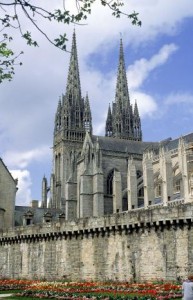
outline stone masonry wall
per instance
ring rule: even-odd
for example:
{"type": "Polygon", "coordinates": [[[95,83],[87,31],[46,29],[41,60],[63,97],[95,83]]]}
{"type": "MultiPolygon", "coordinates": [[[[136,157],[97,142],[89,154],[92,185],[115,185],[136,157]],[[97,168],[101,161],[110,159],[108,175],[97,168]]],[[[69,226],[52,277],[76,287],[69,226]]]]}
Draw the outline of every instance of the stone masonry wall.
{"type": "Polygon", "coordinates": [[[62,279],[75,280],[110,280],[123,281],[134,280],[138,281],[158,278],[173,279],[184,278],[188,272],[193,272],[193,204],[173,204],[167,207],[160,206],[155,208],[141,209],[99,218],[93,218],[81,219],[76,221],[48,224],[37,226],[19,227],[12,231],[3,232],[0,236],[0,276],[12,278],[44,278],[48,280],[62,279]]]}
{"type": "Polygon", "coordinates": [[[8,228],[13,226],[14,222],[14,213],[15,203],[16,187],[16,183],[12,177],[8,170],[0,158],[0,209],[4,211],[3,221],[2,221],[0,225],[0,229],[4,227],[4,228],[8,228]]]}

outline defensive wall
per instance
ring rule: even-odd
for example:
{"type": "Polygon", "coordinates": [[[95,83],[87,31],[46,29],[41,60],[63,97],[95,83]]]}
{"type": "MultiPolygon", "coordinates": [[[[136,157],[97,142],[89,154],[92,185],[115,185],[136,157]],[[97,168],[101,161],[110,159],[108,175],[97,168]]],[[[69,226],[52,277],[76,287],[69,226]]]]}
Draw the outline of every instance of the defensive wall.
{"type": "Polygon", "coordinates": [[[152,206],[145,209],[138,209],[128,212],[121,213],[98,218],[86,218],[75,221],[67,222],[67,221],[44,224],[45,225],[32,225],[24,227],[17,227],[13,230],[0,232],[0,276],[12,278],[37,278],[51,280],[61,279],[76,280],[106,280],[127,281],[132,280],[136,281],[160,278],[164,278],[168,280],[178,279],[186,276],[188,272],[193,272],[193,203],[184,204],[182,200],[177,202],[169,203],[167,207],[161,206],[152,206]]]}

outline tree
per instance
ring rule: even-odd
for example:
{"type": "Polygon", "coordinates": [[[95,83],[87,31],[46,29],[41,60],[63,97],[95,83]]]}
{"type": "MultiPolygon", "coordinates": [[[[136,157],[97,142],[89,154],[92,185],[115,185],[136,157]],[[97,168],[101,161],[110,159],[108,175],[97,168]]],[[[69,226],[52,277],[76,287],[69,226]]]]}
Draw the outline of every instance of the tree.
{"type": "MultiPolygon", "coordinates": [[[[67,37],[65,33],[54,39],[54,40],[50,38],[48,33],[43,30],[41,26],[41,20],[45,20],[49,22],[54,21],[54,22],[63,23],[67,25],[71,23],[78,24],[86,20],[89,14],[91,14],[93,5],[97,0],[72,0],[76,8],[76,13],[71,13],[66,7],[66,0],[61,0],[64,8],[51,11],[46,9],[46,6],[38,6],[36,0],[0,0],[0,21],[1,25],[0,32],[2,35],[0,38],[0,83],[7,79],[7,80],[11,80],[14,74],[14,65],[19,64],[17,60],[22,53],[14,54],[9,45],[13,38],[7,34],[12,30],[18,30],[22,38],[25,39],[28,45],[36,47],[38,46],[38,42],[34,39],[29,31],[24,32],[20,21],[21,19],[21,15],[22,13],[42,35],[53,45],[61,50],[66,51],[66,47],[67,37]],[[35,20],[38,17],[40,21],[35,20]]],[[[138,13],[134,12],[132,13],[128,13],[123,10],[124,3],[119,0],[100,0],[100,4],[105,7],[108,7],[111,11],[113,16],[117,18],[124,16],[130,19],[132,24],[135,25],[141,26],[141,22],[138,18],[138,13]]]]}

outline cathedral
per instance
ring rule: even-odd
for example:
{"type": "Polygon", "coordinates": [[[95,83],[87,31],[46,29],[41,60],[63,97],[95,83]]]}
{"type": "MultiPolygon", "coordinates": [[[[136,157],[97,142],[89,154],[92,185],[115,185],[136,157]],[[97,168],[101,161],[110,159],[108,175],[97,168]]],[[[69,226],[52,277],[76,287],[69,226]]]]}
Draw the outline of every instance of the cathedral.
{"type": "MultiPolygon", "coordinates": [[[[55,115],[53,145],[53,165],[50,181],[45,176],[42,181],[42,197],[40,207],[37,200],[32,201],[31,207],[15,206],[15,225],[29,225],[38,223],[55,221],[59,219],[72,220],[88,217],[96,217],[128,211],[134,211],[160,205],[166,206],[172,202],[178,202],[187,203],[193,201],[193,134],[189,134],[174,140],[168,139],[158,142],[146,142],[142,140],[142,134],[141,121],[136,100],[133,108],[130,102],[122,39],[120,43],[115,97],[107,109],[107,114],[105,128],[105,136],[97,136],[93,134],[92,121],[92,115],[88,93],[83,97],[81,93],[81,88],[75,31],[72,38],[72,46],[65,94],[60,97],[55,115]]],[[[1,219],[0,225],[6,217],[5,206],[0,201],[1,219]]],[[[14,185],[13,194],[16,190],[16,185],[14,185]]],[[[13,218],[8,225],[12,226],[13,218]]],[[[11,202],[13,207],[13,195],[11,202]]]]}
{"type": "Polygon", "coordinates": [[[146,208],[150,205],[156,205],[160,204],[167,205],[168,201],[190,201],[192,197],[190,182],[191,182],[193,167],[191,162],[193,134],[188,135],[175,140],[167,139],[160,142],[143,142],[141,124],[137,103],[132,107],[129,94],[127,80],[122,39],[120,41],[120,46],[115,97],[107,111],[105,131],[105,136],[97,136],[93,134],[92,125],[92,115],[88,94],[82,97],[77,53],[76,36],[74,31],[72,41],[72,46],[67,81],[66,91],[59,101],[55,117],[53,148],[53,170],[49,186],[47,179],[43,177],[42,190],[42,199],[41,208],[60,209],[68,220],[93,216],[96,217],[141,208],[146,208]],[[48,190],[50,195],[49,203],[47,202],[48,196],[48,190]]]}
{"type": "Polygon", "coordinates": [[[193,273],[193,132],[175,139],[170,138],[157,142],[143,141],[141,123],[137,102],[132,106],[130,101],[126,73],[123,44],[121,39],[120,47],[115,95],[111,105],[106,108],[107,114],[104,131],[106,136],[97,136],[93,133],[91,108],[88,93],[83,98],[81,91],[76,40],[76,36],[74,32],[65,94],[60,97],[55,114],[53,142],[53,164],[50,179],[44,177],[42,181],[42,196],[41,203],[33,199],[30,206],[15,206],[15,197],[17,190],[17,183],[2,160],[0,160],[0,277],[5,278],[45,279],[50,281],[63,280],[73,281],[126,282],[140,282],[166,280],[172,282],[186,277],[188,273],[193,273]]]}
{"type": "Polygon", "coordinates": [[[55,118],[53,152],[53,159],[54,163],[49,188],[45,177],[43,180],[42,203],[42,207],[58,208],[64,211],[66,219],[70,219],[93,216],[98,216],[128,209],[127,198],[127,171],[128,157],[133,154],[138,162],[143,151],[149,144],[142,142],[141,122],[136,102],[134,109],[130,103],[126,74],[122,40],[121,41],[115,99],[112,103],[112,106],[108,108],[105,132],[105,137],[97,136],[93,135],[92,124],[92,117],[88,94],[82,98],[79,71],[75,31],[73,35],[70,63],[68,74],[66,92],[59,101],[55,118]],[[123,194],[120,201],[113,207],[113,181],[120,182],[120,189],[119,193],[123,194]],[[48,206],[47,199],[47,190],[50,189],[50,200],[48,206]]]}

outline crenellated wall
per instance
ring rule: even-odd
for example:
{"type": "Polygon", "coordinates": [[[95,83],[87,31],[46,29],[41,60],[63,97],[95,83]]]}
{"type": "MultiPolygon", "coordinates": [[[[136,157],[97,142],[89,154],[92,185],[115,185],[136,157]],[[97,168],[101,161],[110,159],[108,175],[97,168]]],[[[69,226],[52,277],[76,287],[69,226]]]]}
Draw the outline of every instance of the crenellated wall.
{"type": "Polygon", "coordinates": [[[37,226],[31,225],[27,227],[20,227],[16,228],[12,231],[4,231],[0,236],[0,276],[12,278],[44,278],[50,280],[58,279],[81,280],[110,280],[123,281],[134,280],[138,281],[158,278],[175,279],[186,276],[188,272],[193,272],[193,204],[185,204],[178,202],[173,202],[166,207],[160,206],[144,209],[140,209],[104,217],[81,219],[76,221],[48,224],[37,226]]]}

